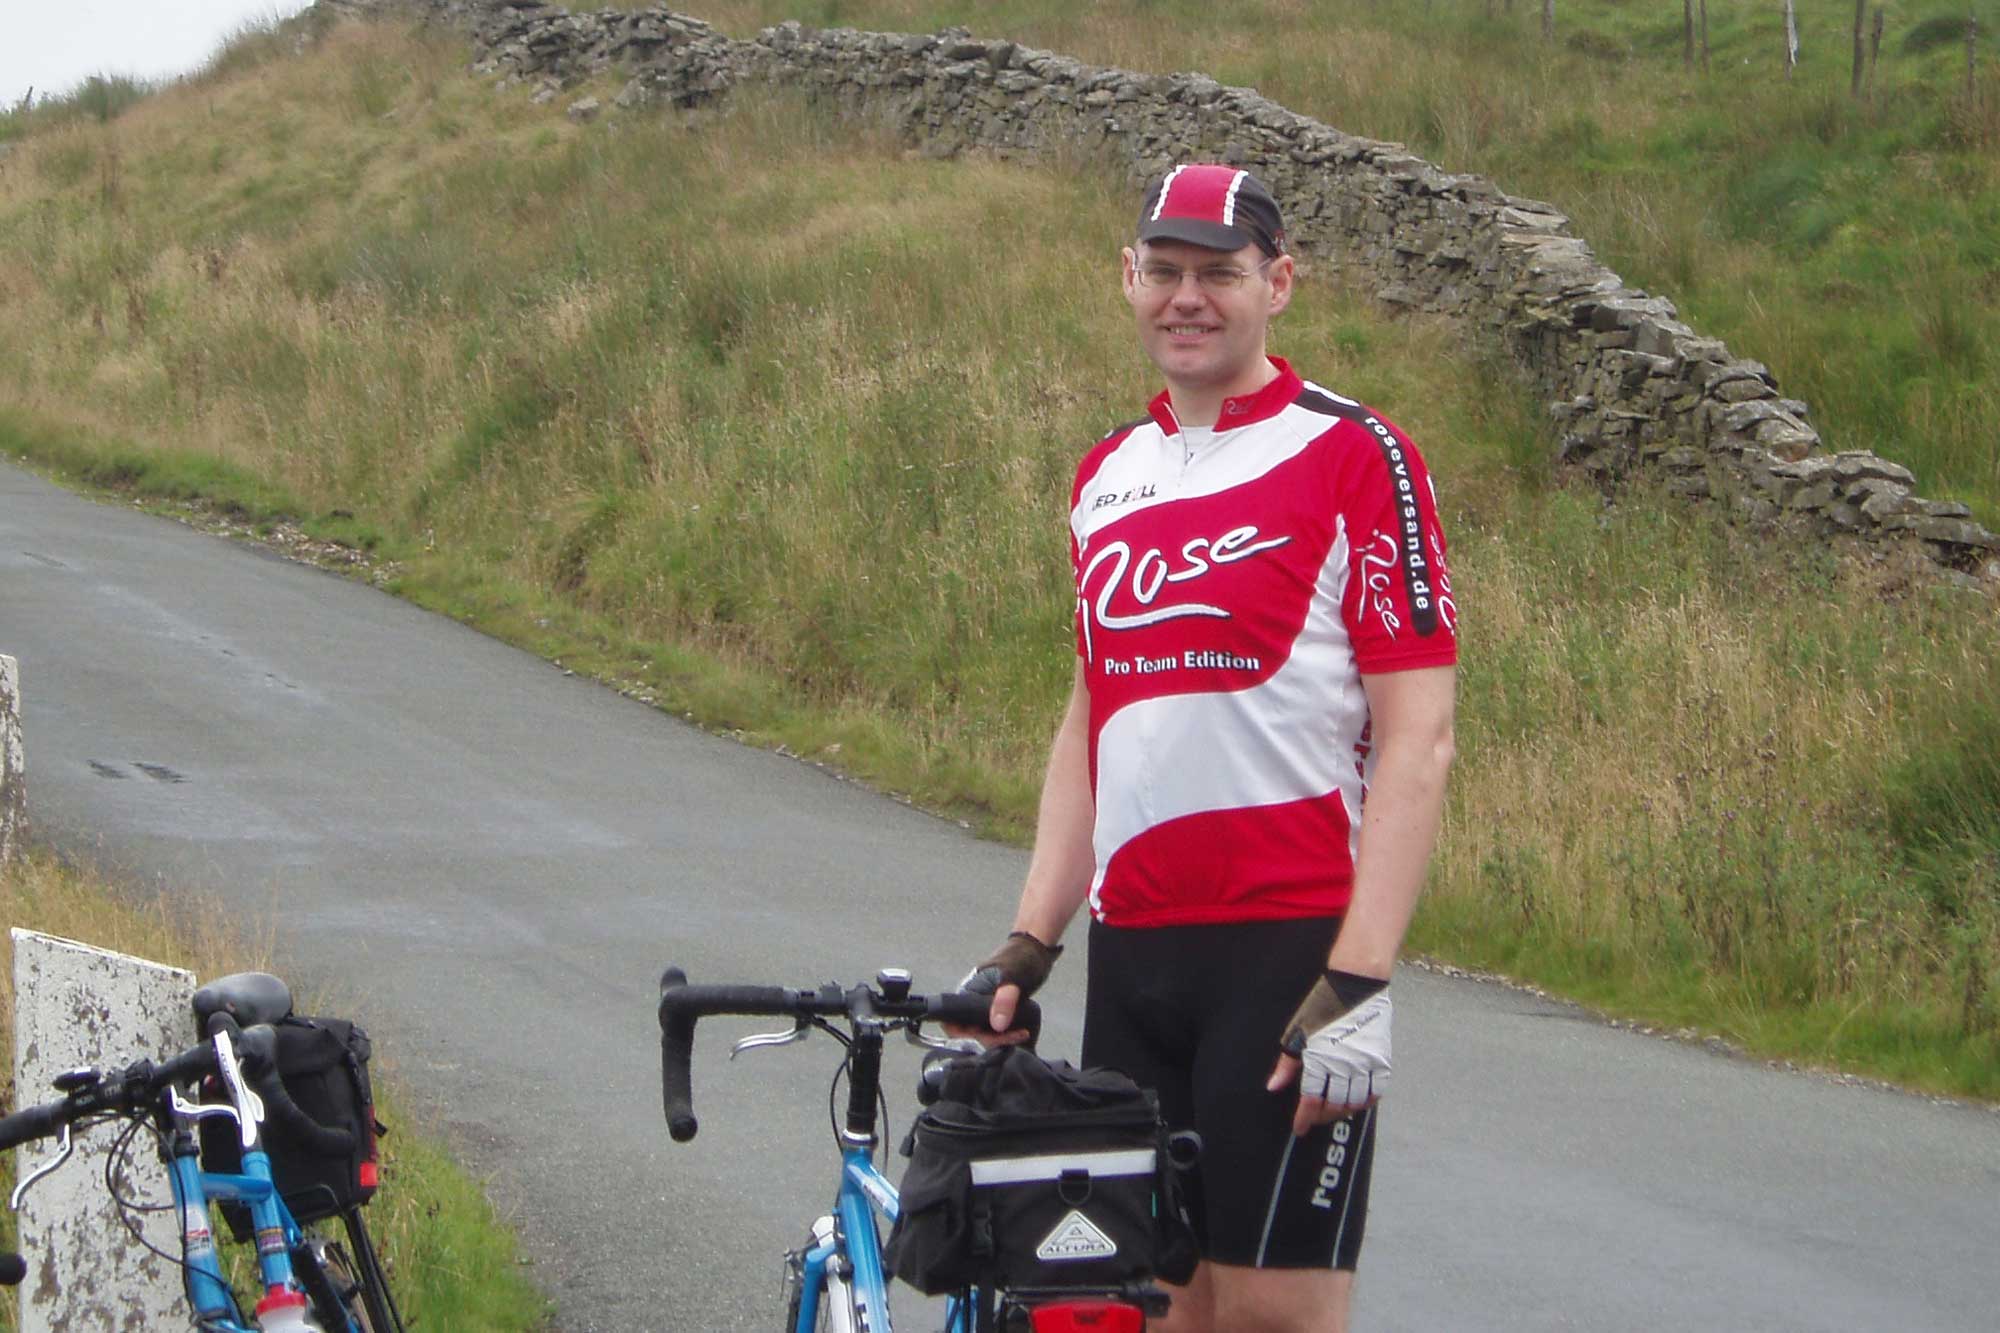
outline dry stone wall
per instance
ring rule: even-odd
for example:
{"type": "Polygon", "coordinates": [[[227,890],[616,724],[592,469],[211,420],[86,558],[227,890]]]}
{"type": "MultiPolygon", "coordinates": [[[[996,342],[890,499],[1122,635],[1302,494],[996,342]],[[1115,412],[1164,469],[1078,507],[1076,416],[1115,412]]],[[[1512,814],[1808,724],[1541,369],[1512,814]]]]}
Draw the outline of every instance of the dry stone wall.
{"type": "MultiPolygon", "coordinates": [[[[1630,287],[1599,262],[1556,207],[1509,195],[1486,178],[1446,172],[1395,144],[1355,137],[1199,74],[1142,75],[953,29],[929,36],[812,29],[790,22],[742,42],[723,37],[703,21],[666,11],[574,13],[532,0],[321,0],[346,9],[412,11],[471,28],[481,69],[552,100],[579,81],[615,68],[630,72],[617,104],[701,108],[743,81],[801,87],[845,112],[895,125],[925,152],[947,156],[963,151],[1096,157],[1140,181],[1177,161],[1214,158],[1251,167],[1275,189],[1298,247],[1362,277],[1391,306],[1455,317],[1509,349],[1548,398],[1563,461],[1607,478],[1650,470],[1678,494],[1709,498],[1755,520],[1789,518],[1812,529],[1911,543],[1955,575],[2000,582],[2000,538],[1974,523],[1964,504],[1920,498],[1909,470],[1866,451],[1827,452],[1803,402],[1783,396],[1769,368],[1688,327],[1671,301],[1630,287]]],[[[595,102],[571,108],[579,117],[597,112],[595,102]]]]}

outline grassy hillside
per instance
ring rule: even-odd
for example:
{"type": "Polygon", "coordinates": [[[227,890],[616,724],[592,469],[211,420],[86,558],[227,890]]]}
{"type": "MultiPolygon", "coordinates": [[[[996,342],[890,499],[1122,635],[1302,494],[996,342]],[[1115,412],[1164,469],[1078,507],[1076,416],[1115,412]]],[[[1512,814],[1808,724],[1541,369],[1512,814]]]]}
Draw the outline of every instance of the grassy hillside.
{"type": "MultiPolygon", "coordinates": [[[[286,42],[108,117],[48,115],[16,136],[0,196],[0,447],[109,485],[221,497],[254,519],[288,513],[395,560],[401,590],[704,719],[824,759],[1006,832],[1023,830],[1070,665],[1063,507],[1075,455],[1153,391],[1112,276],[1134,201],[1068,163],[929,162],[775,93],[747,93],[722,117],[616,117],[582,125],[462,74],[467,52],[442,35],[338,26],[295,58],[286,42]]],[[[1922,571],[1749,536],[1641,492],[1606,499],[1559,483],[1545,464],[1550,433],[1521,384],[1438,325],[1382,318],[1331,272],[1309,270],[1277,345],[1318,380],[1379,404],[1421,441],[1440,479],[1465,630],[1460,743],[1446,837],[1414,943],[1465,965],[1499,967],[1636,1016],[1717,1030],[1758,1050],[2000,1098],[2000,689],[1991,670],[2000,630],[1992,599],[1936,585],[1922,571]]],[[[1114,32],[981,5],[976,24],[1132,65],[1144,52],[1090,49],[1114,32]]],[[[1441,2],[1424,79],[1471,64],[1472,18],[1441,2]]],[[[838,17],[872,26],[921,26],[944,10],[850,5],[838,17]]],[[[1163,67],[1203,62],[1193,26],[1154,33],[1163,67]]],[[[1393,10],[1353,4],[1346,48],[1404,40],[1360,25],[1393,10]]],[[[1239,78],[1269,37],[1244,33],[1211,64],[1239,78]]],[[[1286,100],[1355,128],[1390,134],[1279,86],[1286,100]]],[[[1775,360],[1750,331],[1727,330],[1743,352],[1775,360]]],[[[1303,32],[1305,6],[1270,13],[1303,32]]]]}
{"type": "Polygon", "coordinates": [[[1682,7],[1667,0],[1560,0],[1555,42],[1543,42],[1537,0],[1234,0],[1229,5],[1169,0],[707,0],[686,7],[740,37],[783,19],[907,32],[960,24],[1101,63],[1153,72],[1199,69],[1352,133],[1401,142],[1452,170],[1488,174],[1513,192],[1560,203],[1607,262],[1630,282],[1671,296],[1695,325],[1772,366],[1788,394],[1808,400],[1830,448],[1867,448],[1912,466],[1929,494],[1968,500],[1987,524],[2000,527],[2000,390],[1994,386],[2000,319],[2000,3],[1989,0],[1880,0],[1885,32],[1864,99],[1850,98],[1853,0],[1798,0],[1801,55],[1796,75],[1784,77],[1782,7],[1773,0],[1709,0],[1709,71],[1683,69],[1682,7]],[[1984,32],[1977,88],[1966,96],[1962,24],[1971,9],[1984,32]]]}

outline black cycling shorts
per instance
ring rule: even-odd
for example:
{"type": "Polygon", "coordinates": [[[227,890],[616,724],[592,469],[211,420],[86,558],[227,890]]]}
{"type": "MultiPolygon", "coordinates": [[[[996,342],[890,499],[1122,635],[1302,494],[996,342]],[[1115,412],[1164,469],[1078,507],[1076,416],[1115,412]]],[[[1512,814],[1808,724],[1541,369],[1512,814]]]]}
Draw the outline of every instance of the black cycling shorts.
{"type": "Polygon", "coordinates": [[[1188,1203],[1204,1257],[1225,1264],[1271,1268],[1355,1268],[1363,1238],[1378,1108],[1322,1126],[1300,1139],[1290,1131],[1298,1096],[1295,1084],[1277,1095],[1265,1091],[1283,1028],[1325,967],[1339,917],[1191,926],[1120,928],[1090,925],[1083,1064],[1115,1067],[1156,1092],[1170,1127],[1196,1129],[1204,1143],[1188,1203]]]}

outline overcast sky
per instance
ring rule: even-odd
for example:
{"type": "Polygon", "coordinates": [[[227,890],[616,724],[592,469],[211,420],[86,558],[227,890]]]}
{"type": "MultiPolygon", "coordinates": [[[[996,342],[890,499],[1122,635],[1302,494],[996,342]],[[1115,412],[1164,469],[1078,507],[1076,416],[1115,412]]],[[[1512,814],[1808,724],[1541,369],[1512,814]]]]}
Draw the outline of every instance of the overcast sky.
{"type": "Polygon", "coordinates": [[[71,90],[92,73],[123,74],[152,80],[187,73],[201,66],[228,36],[249,20],[294,14],[307,6],[309,0],[0,0],[5,38],[0,38],[0,104],[10,108],[32,87],[38,99],[71,90]]]}

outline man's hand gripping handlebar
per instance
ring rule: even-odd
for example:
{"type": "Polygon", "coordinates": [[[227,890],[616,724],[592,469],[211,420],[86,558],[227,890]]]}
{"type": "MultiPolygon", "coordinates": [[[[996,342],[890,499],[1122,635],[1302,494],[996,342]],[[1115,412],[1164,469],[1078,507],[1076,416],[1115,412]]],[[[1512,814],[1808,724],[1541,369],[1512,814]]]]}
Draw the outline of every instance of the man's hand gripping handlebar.
{"type": "Polygon", "coordinates": [[[1046,982],[1064,947],[1046,944],[1027,930],[1014,930],[990,958],[978,965],[959,983],[961,992],[992,997],[985,1022],[968,1025],[947,1025],[953,1036],[976,1040],[987,1047],[1033,1042],[1028,1024],[1015,1022],[1016,1014],[1046,982]]]}

